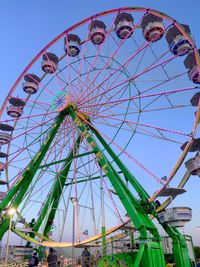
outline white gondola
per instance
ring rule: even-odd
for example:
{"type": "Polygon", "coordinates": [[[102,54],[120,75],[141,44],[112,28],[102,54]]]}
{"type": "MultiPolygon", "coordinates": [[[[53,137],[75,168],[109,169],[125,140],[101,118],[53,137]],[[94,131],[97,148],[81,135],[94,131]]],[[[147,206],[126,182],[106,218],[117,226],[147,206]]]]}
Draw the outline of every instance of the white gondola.
{"type": "Polygon", "coordinates": [[[158,214],[159,218],[161,222],[162,223],[166,223],[171,226],[176,227],[184,227],[187,222],[191,221],[192,217],[192,212],[191,208],[187,207],[174,207],[165,210],[158,214]]]}
{"type": "MultiPolygon", "coordinates": [[[[172,26],[168,31],[166,35],[166,39],[169,45],[169,48],[171,52],[175,55],[182,56],[187,54],[192,48],[191,44],[190,43],[186,38],[179,30],[176,26],[172,26]]],[[[190,35],[190,29],[188,25],[183,25],[182,23],[182,26],[185,30],[188,35],[190,35]]]]}
{"type": "Polygon", "coordinates": [[[119,13],[116,18],[114,23],[115,25],[115,31],[117,35],[120,39],[124,39],[128,38],[132,35],[133,31],[133,18],[131,14],[123,12],[124,13],[119,13]]]}
{"type": "Polygon", "coordinates": [[[57,69],[58,62],[59,60],[57,56],[55,54],[47,52],[43,56],[43,60],[41,66],[43,71],[48,74],[53,74],[57,69]]]}
{"type": "Polygon", "coordinates": [[[11,105],[9,106],[8,106],[6,110],[7,110],[7,114],[11,117],[15,118],[19,118],[22,114],[23,113],[23,109],[20,107],[15,106],[11,105]]]}
{"type": "Polygon", "coordinates": [[[95,20],[91,22],[90,27],[90,38],[93,44],[98,45],[100,45],[104,42],[106,34],[105,28],[106,30],[106,24],[105,26],[104,22],[97,20],[95,20]]]}
{"type": "Polygon", "coordinates": [[[12,138],[12,135],[5,132],[0,132],[0,145],[6,144],[10,142],[12,138]]]}
{"type": "Polygon", "coordinates": [[[155,42],[159,40],[163,37],[164,31],[164,26],[162,22],[162,18],[156,16],[152,14],[148,14],[144,15],[141,25],[143,29],[143,35],[146,40],[150,42],[155,42]]]}
{"type": "Polygon", "coordinates": [[[186,162],[185,163],[186,168],[187,168],[191,175],[193,175],[200,176],[200,155],[197,153],[195,157],[190,159],[186,162]]]}
{"type": "MultiPolygon", "coordinates": [[[[184,62],[185,67],[188,69],[188,74],[189,78],[192,82],[196,84],[200,84],[200,71],[197,65],[195,55],[193,51],[189,53],[186,58],[184,62]]],[[[200,54],[200,49],[198,49],[198,54],[200,54]]]]}
{"type": "Polygon", "coordinates": [[[77,56],[80,52],[81,46],[81,40],[77,35],[73,34],[69,34],[65,39],[65,51],[68,56],[73,57],[77,56]]]}
{"type": "Polygon", "coordinates": [[[28,94],[34,94],[38,91],[39,87],[40,79],[39,77],[33,74],[26,74],[24,77],[24,83],[22,85],[24,91],[28,94]]]}

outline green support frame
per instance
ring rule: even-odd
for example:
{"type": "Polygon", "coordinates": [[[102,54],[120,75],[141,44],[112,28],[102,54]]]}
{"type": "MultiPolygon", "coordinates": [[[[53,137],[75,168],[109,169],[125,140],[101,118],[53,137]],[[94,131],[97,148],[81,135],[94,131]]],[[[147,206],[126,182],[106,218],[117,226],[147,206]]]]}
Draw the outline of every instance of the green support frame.
{"type": "Polygon", "coordinates": [[[147,192],[141,186],[136,179],[129,171],[115,154],[110,147],[106,142],[104,138],[98,133],[94,127],[90,124],[89,126],[92,131],[112,158],[115,162],[120,168],[125,178],[129,181],[140,197],[141,199],[140,203],[143,207],[146,212],[153,215],[155,217],[165,230],[169,236],[172,240],[174,258],[175,260],[176,266],[185,267],[191,267],[187,245],[184,236],[174,227],[172,227],[166,224],[162,224],[159,219],[157,213],[155,212],[156,206],[154,202],[150,203],[148,202],[149,196],[147,192]]]}
{"type": "MultiPolygon", "coordinates": [[[[90,152],[84,154],[94,153],[98,163],[104,173],[103,177],[107,177],[110,181],[132,221],[139,233],[140,247],[136,256],[130,258],[130,266],[137,267],[165,267],[164,253],[159,232],[149,216],[151,214],[159,221],[156,211],[156,206],[154,202],[148,203],[149,195],[139,183],[137,180],[121,161],[106,142],[105,140],[92,125],[85,120],[84,115],[77,111],[74,104],[70,104],[65,110],[59,113],[46,140],[42,145],[40,149],[16,182],[9,191],[0,204],[0,212],[11,206],[17,209],[23,198],[38,169],[58,163],[56,162],[45,165],[41,165],[43,159],[65,117],[69,114],[80,131],[80,135],[78,136],[74,146],[69,153],[69,156],[65,159],[58,162],[63,162],[63,166],[54,183],[51,191],[47,197],[36,221],[32,228],[33,232],[27,238],[30,242],[34,238],[45,218],[46,224],[42,235],[44,239],[48,237],[51,230],[51,226],[54,219],[63,190],[66,185],[70,185],[66,181],[73,159],[82,155],[76,155],[83,137],[87,140],[91,148],[90,152]],[[140,198],[139,202],[127,187],[125,183],[119,175],[123,174],[125,180],[129,182],[140,198]],[[106,151],[118,167],[120,171],[116,171],[103,151],[106,151]],[[98,145],[93,135],[98,139],[102,146],[103,150],[98,145]]],[[[191,267],[187,246],[184,237],[180,234],[176,228],[173,228],[166,224],[163,224],[163,227],[172,239],[174,256],[177,267],[191,267]]],[[[0,240],[8,229],[10,218],[8,214],[4,212],[3,217],[0,223],[0,240]]],[[[103,251],[106,251],[106,238],[105,236],[106,230],[104,226],[102,229],[102,241],[103,251]]],[[[92,179],[98,179],[102,176],[97,176],[92,179]]],[[[105,254],[104,259],[110,259],[105,254]]],[[[84,179],[78,182],[85,181],[84,179]]],[[[27,236],[23,235],[24,239],[27,236]]]]}
{"type": "MultiPolygon", "coordinates": [[[[66,158],[61,171],[56,176],[55,182],[52,186],[52,189],[45,202],[41,211],[33,228],[33,231],[36,232],[38,231],[42,223],[46,217],[47,211],[50,211],[49,212],[44,229],[43,235],[46,237],[48,236],[51,230],[52,223],[54,220],[56,212],[60,199],[61,198],[63,189],[65,185],[69,170],[71,166],[72,161],[78,150],[82,139],[80,135],[76,140],[74,148],[72,148],[70,152],[68,157],[66,158]]],[[[34,238],[34,236],[33,232],[32,234],[31,232],[30,237],[34,238]]]]}
{"type": "MultiPolygon", "coordinates": [[[[42,161],[56,134],[59,128],[67,114],[66,110],[63,110],[65,111],[59,113],[47,137],[45,141],[38,152],[33,158],[25,170],[18,179],[16,183],[13,185],[4,198],[1,202],[0,205],[0,212],[4,211],[4,210],[10,206],[16,209],[17,209],[21,202],[28,189],[28,188],[32,181],[42,161]]],[[[5,212],[1,221],[0,226],[0,240],[1,240],[5,232],[8,230],[11,217],[5,212]]]]}
{"type": "MultiPolygon", "coordinates": [[[[68,112],[83,135],[90,145],[91,149],[95,153],[97,161],[104,173],[109,179],[112,185],[119,197],[122,203],[139,233],[140,233],[140,237],[139,237],[141,245],[138,254],[134,263],[132,266],[153,267],[165,267],[164,253],[163,248],[161,243],[161,239],[157,229],[150,218],[149,219],[148,213],[154,214],[155,212],[152,206],[155,204],[150,204],[147,206],[148,195],[138,183],[136,180],[121,162],[118,161],[118,165],[120,169],[125,175],[125,176],[131,183],[134,187],[141,194],[139,194],[142,199],[140,204],[135,197],[134,197],[121,178],[118,172],[114,168],[108,160],[105,155],[100,148],[95,140],[89,132],[90,128],[94,134],[97,135],[97,132],[94,131],[94,128],[84,123],[81,118],[79,118],[75,111],[72,105],[67,108],[68,112]],[[149,239],[149,233],[152,236],[149,239]],[[148,206],[148,212],[146,211],[148,206]]],[[[109,151],[113,158],[117,161],[117,157],[114,153],[104,141],[103,148],[109,151]]],[[[103,244],[103,249],[105,249],[106,244],[103,244]]]]}

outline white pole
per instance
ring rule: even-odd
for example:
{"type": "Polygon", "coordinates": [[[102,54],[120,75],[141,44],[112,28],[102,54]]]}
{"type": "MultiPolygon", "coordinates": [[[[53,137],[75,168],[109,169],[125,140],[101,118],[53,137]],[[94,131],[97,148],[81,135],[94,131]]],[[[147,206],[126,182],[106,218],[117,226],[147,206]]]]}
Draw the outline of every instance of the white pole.
{"type": "Polygon", "coordinates": [[[76,241],[80,242],[80,235],[79,220],[79,209],[78,202],[78,198],[76,198],[76,201],[74,205],[75,213],[75,221],[76,231],[75,229],[76,233],[76,241]]]}
{"type": "Polygon", "coordinates": [[[7,267],[8,260],[9,250],[10,234],[12,222],[12,215],[10,215],[9,228],[7,237],[7,241],[6,254],[6,258],[5,263],[7,267]]]}
{"type": "Polygon", "coordinates": [[[103,179],[102,171],[100,168],[100,177],[101,175],[100,182],[100,186],[101,202],[101,221],[102,227],[105,227],[105,215],[104,200],[104,194],[103,179]]]}
{"type": "Polygon", "coordinates": [[[72,267],[75,267],[74,260],[75,256],[74,253],[75,255],[74,251],[75,237],[75,221],[76,217],[75,219],[76,213],[75,215],[76,209],[75,211],[76,207],[75,205],[77,205],[77,198],[75,197],[71,197],[71,199],[73,207],[73,218],[72,233],[72,267]]]}
{"type": "Polygon", "coordinates": [[[72,267],[76,266],[74,264],[74,249],[75,235],[75,208],[73,203],[73,222],[72,237],[72,267]]]}
{"type": "Polygon", "coordinates": [[[97,233],[96,224],[95,215],[94,204],[93,191],[92,182],[90,178],[90,183],[91,197],[91,201],[92,207],[91,211],[93,220],[94,234],[95,236],[97,233]]]}

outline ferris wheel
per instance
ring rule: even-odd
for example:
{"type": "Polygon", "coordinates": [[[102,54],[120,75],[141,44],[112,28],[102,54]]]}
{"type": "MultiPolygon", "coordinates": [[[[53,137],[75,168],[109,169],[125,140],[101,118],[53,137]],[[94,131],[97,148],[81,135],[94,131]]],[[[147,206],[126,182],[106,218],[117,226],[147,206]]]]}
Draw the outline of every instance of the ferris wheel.
{"type": "Polygon", "coordinates": [[[141,8],[127,7],[105,11],[90,17],[70,27],[45,46],[23,71],[9,92],[2,106],[0,128],[1,161],[0,165],[1,177],[0,181],[1,193],[0,209],[2,214],[0,237],[8,230],[9,220],[5,210],[10,207],[14,207],[16,212],[12,219],[14,232],[29,242],[54,241],[72,245],[72,231],[75,244],[82,244],[94,240],[131,220],[137,225],[133,218],[137,213],[146,221],[148,230],[154,228],[153,223],[147,222],[147,217],[155,211],[162,211],[182,189],[192,174],[198,176],[200,168],[198,154],[189,161],[188,152],[199,150],[199,141],[196,137],[200,113],[199,106],[200,63],[199,54],[188,25],[180,24],[172,18],[156,10],[141,8]],[[33,232],[27,233],[22,230],[22,226],[29,227],[33,232]],[[167,198],[165,191],[170,189],[173,194],[167,198]],[[157,206],[156,199],[161,203],[157,206]]]}

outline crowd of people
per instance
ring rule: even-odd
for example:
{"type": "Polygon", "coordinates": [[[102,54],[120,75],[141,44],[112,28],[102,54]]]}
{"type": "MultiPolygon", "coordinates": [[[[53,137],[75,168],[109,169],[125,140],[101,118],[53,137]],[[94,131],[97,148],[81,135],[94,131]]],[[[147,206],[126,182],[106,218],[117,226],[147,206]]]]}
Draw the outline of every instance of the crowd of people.
{"type": "MultiPolygon", "coordinates": [[[[58,257],[53,248],[50,248],[49,251],[46,261],[48,265],[48,267],[57,267],[61,266],[58,257]]],[[[91,256],[90,252],[86,246],[82,252],[80,263],[80,266],[85,267],[90,267],[91,265],[91,256]]],[[[35,251],[29,260],[29,262],[28,267],[30,267],[39,266],[39,262],[38,253],[36,252],[35,251]]],[[[95,264],[97,264],[101,257],[101,254],[99,250],[98,249],[96,255],[95,260],[95,264]]]]}
{"type": "MultiPolygon", "coordinates": [[[[46,259],[47,263],[48,263],[48,267],[56,267],[60,266],[60,262],[59,262],[57,254],[55,253],[53,248],[50,248],[49,251],[49,253],[46,259]]],[[[39,264],[39,260],[37,252],[34,252],[32,256],[29,260],[29,264],[28,267],[32,267],[40,265],[39,264]]]]}
{"type": "MultiPolygon", "coordinates": [[[[87,267],[93,266],[97,266],[98,263],[102,256],[99,250],[97,250],[95,258],[94,255],[91,256],[90,252],[86,246],[82,252],[81,259],[78,260],[78,262],[76,262],[76,266],[87,267]]],[[[50,248],[49,251],[47,258],[46,256],[46,261],[48,265],[48,267],[56,267],[63,266],[59,260],[59,259],[53,248],[50,248]]],[[[32,267],[37,266],[39,267],[39,261],[38,254],[35,250],[29,261],[28,267],[32,267]]],[[[200,267],[200,259],[197,259],[197,266],[200,267]]],[[[165,266],[175,266],[172,264],[168,264],[165,266]]]]}

